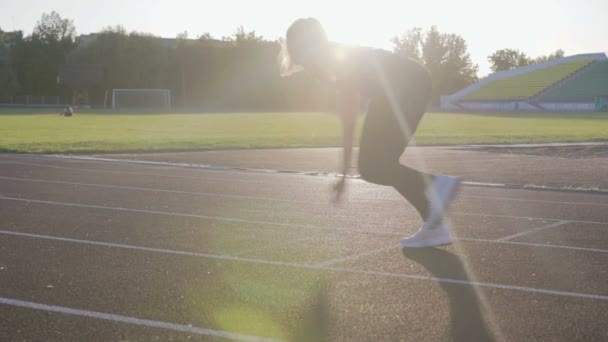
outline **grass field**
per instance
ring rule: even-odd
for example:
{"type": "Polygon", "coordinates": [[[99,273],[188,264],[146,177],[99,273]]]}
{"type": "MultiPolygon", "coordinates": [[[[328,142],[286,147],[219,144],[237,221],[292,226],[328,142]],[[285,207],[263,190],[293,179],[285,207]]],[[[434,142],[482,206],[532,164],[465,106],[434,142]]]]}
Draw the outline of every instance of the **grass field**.
{"type": "MultiPolygon", "coordinates": [[[[138,114],[92,113],[78,114],[71,118],[64,118],[55,113],[39,112],[32,114],[3,110],[0,114],[0,152],[65,153],[189,150],[211,149],[317,147],[338,146],[340,142],[340,129],[338,119],[333,115],[318,113],[257,113],[201,114],[138,114]]],[[[473,114],[431,113],[426,115],[417,133],[416,140],[419,145],[544,142],[585,141],[608,140],[608,114],[473,114]]]]}

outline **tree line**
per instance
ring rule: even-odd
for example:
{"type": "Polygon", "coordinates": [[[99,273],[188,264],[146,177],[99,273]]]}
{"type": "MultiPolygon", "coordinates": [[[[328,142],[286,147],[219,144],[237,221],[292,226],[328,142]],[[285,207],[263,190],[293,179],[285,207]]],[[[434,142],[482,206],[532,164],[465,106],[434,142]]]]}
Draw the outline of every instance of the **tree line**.
{"type": "MultiPolygon", "coordinates": [[[[77,38],[73,21],[62,17],[56,12],[43,14],[31,34],[26,36],[21,32],[5,32],[0,29],[0,96],[21,95],[51,95],[70,96],[70,88],[57,83],[58,65],[68,63],[101,65],[104,71],[103,81],[90,93],[93,104],[103,103],[105,90],[116,88],[167,88],[172,90],[174,101],[179,106],[217,110],[324,110],[332,102],[331,95],[315,85],[315,81],[303,72],[285,78],[281,77],[277,57],[281,49],[281,41],[268,40],[252,31],[239,28],[229,37],[214,38],[208,32],[192,40],[186,31],[178,35],[175,40],[162,39],[146,33],[128,32],[121,26],[107,27],[96,34],[94,39],[84,45],[77,38]]],[[[465,39],[457,34],[441,32],[434,26],[425,31],[415,27],[392,39],[393,52],[422,61],[431,72],[433,83],[433,102],[438,103],[441,95],[450,94],[477,81],[478,66],[472,62],[465,39]]],[[[487,57],[494,72],[561,57],[565,54],[560,50],[550,55],[532,59],[522,52],[512,49],[501,49],[487,57]]]]}
{"type": "Polygon", "coordinates": [[[515,49],[501,49],[488,56],[488,60],[491,64],[491,69],[495,72],[508,70],[533,64],[542,63],[550,60],[563,58],[565,54],[563,50],[560,49],[548,55],[541,56],[534,58],[528,56],[519,50],[515,49]]]}

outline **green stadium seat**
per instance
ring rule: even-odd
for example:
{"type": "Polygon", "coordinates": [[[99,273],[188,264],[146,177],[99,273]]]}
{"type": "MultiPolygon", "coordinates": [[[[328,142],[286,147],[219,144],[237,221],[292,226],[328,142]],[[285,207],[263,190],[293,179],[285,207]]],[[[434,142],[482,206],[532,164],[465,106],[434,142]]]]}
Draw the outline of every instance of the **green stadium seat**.
{"type": "Polygon", "coordinates": [[[485,100],[511,100],[526,99],[534,96],[558,82],[566,78],[593,62],[591,59],[585,59],[549,67],[504,79],[492,82],[472,92],[462,99],[466,101],[485,100]]]}
{"type": "Polygon", "coordinates": [[[566,82],[551,90],[546,94],[541,97],[541,100],[592,100],[598,97],[608,97],[608,60],[601,62],[597,62],[574,77],[566,82]]]}

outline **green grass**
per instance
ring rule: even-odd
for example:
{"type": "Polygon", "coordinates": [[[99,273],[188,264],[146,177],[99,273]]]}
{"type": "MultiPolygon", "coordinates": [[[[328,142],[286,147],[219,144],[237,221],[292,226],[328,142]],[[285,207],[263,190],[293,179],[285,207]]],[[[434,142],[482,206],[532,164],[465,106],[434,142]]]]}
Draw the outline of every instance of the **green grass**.
{"type": "MultiPolygon", "coordinates": [[[[316,147],[339,146],[341,130],[337,119],[334,115],[319,113],[254,113],[204,114],[139,114],[87,113],[65,118],[53,113],[40,113],[30,114],[10,112],[0,112],[0,152],[62,153],[193,150],[211,149],[316,147]]],[[[547,142],[608,140],[608,114],[516,114],[494,115],[439,113],[430,113],[425,116],[416,137],[418,144],[425,145],[452,144],[547,142]]]]}

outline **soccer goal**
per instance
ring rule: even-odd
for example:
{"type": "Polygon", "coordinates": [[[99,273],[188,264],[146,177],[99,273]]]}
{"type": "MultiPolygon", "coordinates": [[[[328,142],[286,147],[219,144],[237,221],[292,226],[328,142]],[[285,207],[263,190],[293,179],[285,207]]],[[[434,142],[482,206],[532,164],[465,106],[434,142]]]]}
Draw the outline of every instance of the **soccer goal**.
{"type": "Polygon", "coordinates": [[[167,89],[112,89],[112,109],[129,108],[171,108],[171,91],[167,89]]]}

